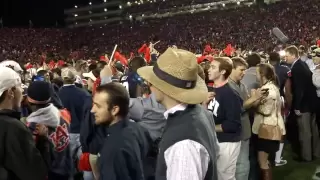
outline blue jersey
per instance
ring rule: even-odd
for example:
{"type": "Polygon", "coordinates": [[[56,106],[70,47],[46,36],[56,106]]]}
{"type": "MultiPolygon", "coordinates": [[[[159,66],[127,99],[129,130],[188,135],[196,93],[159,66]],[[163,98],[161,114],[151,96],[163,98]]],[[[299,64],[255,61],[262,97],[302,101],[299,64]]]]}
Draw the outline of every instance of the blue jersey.
{"type": "Polygon", "coordinates": [[[137,96],[137,86],[141,84],[142,82],[142,78],[135,72],[130,72],[125,75],[123,75],[120,79],[120,83],[124,86],[125,86],[128,92],[129,92],[130,98],[136,98],[137,96]]]}

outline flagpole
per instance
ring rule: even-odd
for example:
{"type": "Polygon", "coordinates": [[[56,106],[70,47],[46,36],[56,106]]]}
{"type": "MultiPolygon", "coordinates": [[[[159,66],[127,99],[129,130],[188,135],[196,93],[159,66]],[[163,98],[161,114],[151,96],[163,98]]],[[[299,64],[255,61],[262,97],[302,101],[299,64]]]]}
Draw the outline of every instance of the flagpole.
{"type": "Polygon", "coordinates": [[[116,50],[117,48],[117,43],[114,47],[113,51],[109,60],[108,65],[109,66],[110,66],[113,58],[116,50]]]}

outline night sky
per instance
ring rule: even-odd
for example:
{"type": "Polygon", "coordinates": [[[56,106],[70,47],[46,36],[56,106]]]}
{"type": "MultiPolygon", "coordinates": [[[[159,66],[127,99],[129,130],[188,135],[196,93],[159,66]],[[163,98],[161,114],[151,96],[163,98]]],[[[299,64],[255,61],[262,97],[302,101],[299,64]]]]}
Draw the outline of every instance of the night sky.
{"type": "MultiPolygon", "coordinates": [[[[6,27],[29,27],[29,20],[31,20],[33,24],[33,27],[50,27],[55,26],[57,22],[60,26],[64,26],[64,9],[69,8],[73,8],[76,4],[79,7],[88,5],[90,0],[0,0],[0,20],[2,16],[3,24],[6,27]]],[[[102,3],[104,0],[91,0],[92,4],[102,3]]]]}

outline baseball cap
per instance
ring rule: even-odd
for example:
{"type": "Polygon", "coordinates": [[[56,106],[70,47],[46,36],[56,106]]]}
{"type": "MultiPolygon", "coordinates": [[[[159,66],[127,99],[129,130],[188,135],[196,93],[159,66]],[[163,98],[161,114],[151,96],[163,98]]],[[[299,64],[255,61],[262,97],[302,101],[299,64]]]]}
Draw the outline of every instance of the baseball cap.
{"type": "Polygon", "coordinates": [[[96,81],[97,78],[95,76],[91,70],[89,73],[83,73],[83,77],[89,78],[94,81],[96,81]]]}
{"type": "Polygon", "coordinates": [[[63,79],[67,78],[71,80],[75,80],[76,78],[76,71],[74,69],[70,68],[63,68],[61,71],[61,75],[62,79],[63,79]]]}
{"type": "Polygon", "coordinates": [[[0,67],[0,97],[3,93],[3,92],[11,88],[23,84],[21,83],[21,79],[19,75],[19,74],[12,69],[8,67],[0,67]]]}
{"type": "Polygon", "coordinates": [[[19,64],[20,63],[15,62],[17,61],[10,60],[6,60],[0,63],[0,67],[7,67],[11,68],[16,72],[22,72],[23,70],[19,64]]]}

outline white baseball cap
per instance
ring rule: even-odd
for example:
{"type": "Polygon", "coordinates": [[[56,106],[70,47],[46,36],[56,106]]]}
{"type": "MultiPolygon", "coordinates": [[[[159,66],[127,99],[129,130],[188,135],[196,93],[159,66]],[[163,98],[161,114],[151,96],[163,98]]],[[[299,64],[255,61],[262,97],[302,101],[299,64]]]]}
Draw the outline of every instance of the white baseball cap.
{"type": "Polygon", "coordinates": [[[6,61],[2,61],[0,64],[0,67],[9,67],[13,69],[13,70],[17,72],[21,72],[23,71],[20,65],[16,61],[10,60],[4,60],[6,61]]]}
{"type": "Polygon", "coordinates": [[[61,76],[64,80],[64,78],[69,78],[71,80],[75,80],[76,78],[76,70],[72,68],[66,67],[68,68],[65,68],[61,69],[61,76]]]}
{"type": "Polygon", "coordinates": [[[97,78],[95,76],[91,70],[89,73],[83,73],[83,77],[89,78],[94,81],[96,81],[97,78]]]}
{"type": "Polygon", "coordinates": [[[16,86],[20,86],[22,83],[21,84],[21,79],[18,73],[16,72],[12,69],[8,67],[0,67],[0,97],[3,93],[3,92],[11,88],[16,86]]]}

